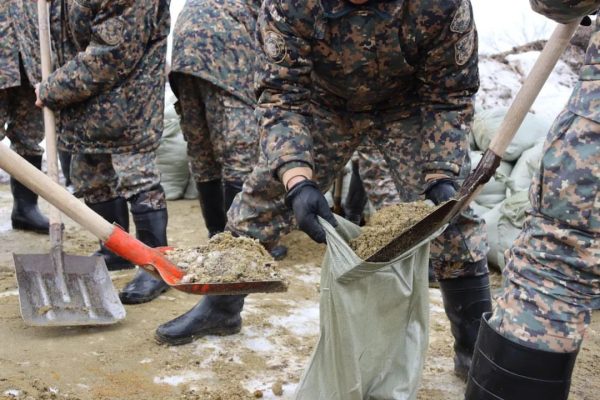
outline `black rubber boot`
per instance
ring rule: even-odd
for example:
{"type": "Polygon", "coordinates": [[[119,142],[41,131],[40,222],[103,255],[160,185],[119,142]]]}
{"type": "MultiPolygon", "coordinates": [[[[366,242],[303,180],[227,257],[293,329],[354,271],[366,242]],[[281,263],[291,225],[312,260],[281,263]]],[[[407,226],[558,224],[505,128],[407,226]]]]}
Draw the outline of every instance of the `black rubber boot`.
{"type": "MultiPolygon", "coordinates": [[[[243,186],[242,182],[226,181],[223,186],[224,200],[224,210],[228,211],[236,195],[241,191],[243,186]]],[[[289,249],[285,246],[277,244],[268,251],[275,260],[281,260],[285,258],[289,249]]]]}
{"type": "MultiPolygon", "coordinates": [[[[167,246],[166,227],[167,229],[168,216],[166,208],[159,210],[154,210],[142,213],[132,213],[134,222],[136,227],[136,234],[138,239],[150,247],[158,247],[167,246]]],[[[154,299],[167,290],[169,287],[163,280],[156,277],[140,268],[137,272],[133,280],[129,282],[119,294],[122,304],[138,304],[148,302],[154,299]]]]}
{"type": "Polygon", "coordinates": [[[245,295],[210,295],[203,298],[199,303],[186,313],[158,327],[155,333],[155,337],[158,342],[170,345],[180,345],[189,343],[198,338],[208,335],[231,335],[240,332],[242,325],[241,313],[244,303],[245,295]]]}
{"type": "MultiPolygon", "coordinates": [[[[48,234],[49,232],[49,220],[40,211],[38,205],[38,195],[30,190],[15,179],[11,177],[10,184],[13,197],[13,207],[11,216],[12,228],[16,229],[48,234]]],[[[42,161],[42,156],[26,156],[24,158],[38,169],[41,169],[42,161]]]]}
{"type": "Polygon", "coordinates": [[[360,226],[364,225],[363,212],[368,200],[366,191],[365,191],[362,180],[359,173],[359,167],[358,162],[352,162],[352,172],[348,192],[344,204],[344,210],[345,218],[355,224],[360,226]]]}
{"type": "Polygon", "coordinates": [[[65,186],[71,186],[72,183],[70,177],[71,153],[66,151],[59,150],[58,153],[60,163],[62,172],[65,179],[65,186]]]}
{"type": "MultiPolygon", "coordinates": [[[[106,220],[111,223],[115,223],[125,230],[127,232],[129,232],[129,214],[127,202],[124,198],[119,197],[108,201],[97,203],[90,203],[86,202],[87,206],[100,215],[106,220]]],[[[115,254],[109,250],[100,242],[100,250],[94,253],[94,256],[102,256],[109,271],[121,270],[134,268],[133,264],[127,260],[115,254]]]]}
{"type": "Polygon", "coordinates": [[[538,400],[567,400],[569,393],[572,372],[578,352],[564,353],[549,352],[527,347],[507,339],[495,331],[488,323],[491,313],[486,313],[483,317],[476,345],[471,369],[469,374],[465,396],[465,400],[520,400],[525,399],[538,400]]]}
{"type": "Polygon", "coordinates": [[[227,221],[226,216],[226,211],[223,194],[224,190],[221,180],[216,180],[205,182],[196,182],[197,191],[198,191],[201,210],[208,233],[209,238],[221,232],[223,232],[227,221]]]}
{"type": "Polygon", "coordinates": [[[454,373],[462,379],[466,380],[469,370],[482,314],[491,311],[491,300],[489,279],[488,275],[472,277],[464,277],[439,281],[445,310],[451,325],[451,331],[455,340],[454,346],[455,354],[454,359],[454,373]]]}

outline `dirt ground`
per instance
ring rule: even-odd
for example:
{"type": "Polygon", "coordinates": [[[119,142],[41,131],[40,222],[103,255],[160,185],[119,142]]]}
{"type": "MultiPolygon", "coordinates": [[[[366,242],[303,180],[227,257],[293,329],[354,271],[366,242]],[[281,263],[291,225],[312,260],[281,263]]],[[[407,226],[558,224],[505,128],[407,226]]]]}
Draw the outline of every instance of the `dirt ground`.
{"type": "MultiPolygon", "coordinates": [[[[0,399],[185,399],[228,400],[257,398],[274,399],[290,399],[317,340],[318,332],[318,301],[319,263],[325,247],[312,243],[303,233],[295,232],[285,237],[283,242],[291,249],[281,268],[291,284],[286,294],[249,295],[243,314],[244,328],[239,335],[228,337],[207,337],[185,346],[169,347],[156,344],[153,338],[155,327],[189,310],[200,298],[171,290],[151,303],[126,307],[127,315],[125,320],[109,327],[45,328],[26,326],[20,316],[12,253],[42,253],[48,251],[48,241],[46,236],[12,231],[10,225],[11,198],[6,185],[0,185],[0,399]]],[[[430,289],[431,306],[430,345],[419,396],[421,400],[461,400],[465,385],[452,374],[452,340],[443,310],[439,290],[430,289]]],[[[600,391],[600,313],[596,312],[575,371],[571,400],[596,400],[600,391]]],[[[207,240],[196,201],[169,202],[169,239],[174,246],[194,246],[207,240]]],[[[87,255],[96,249],[97,241],[88,233],[83,231],[70,221],[66,221],[66,253],[87,255]]],[[[115,288],[120,289],[132,277],[133,271],[112,273],[115,288]]]]}

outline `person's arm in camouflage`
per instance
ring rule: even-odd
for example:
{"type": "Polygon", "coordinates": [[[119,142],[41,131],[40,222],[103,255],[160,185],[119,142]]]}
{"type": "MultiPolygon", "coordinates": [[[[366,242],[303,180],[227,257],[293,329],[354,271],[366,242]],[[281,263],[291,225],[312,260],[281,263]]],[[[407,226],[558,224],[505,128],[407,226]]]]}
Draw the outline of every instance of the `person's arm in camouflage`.
{"type": "Polygon", "coordinates": [[[473,22],[472,13],[469,2],[452,1],[450,2],[437,2],[442,8],[430,10],[427,16],[420,22],[422,30],[426,30],[430,41],[422,44],[421,53],[424,59],[417,73],[417,77],[421,83],[419,90],[422,106],[421,110],[424,139],[422,153],[425,160],[425,180],[431,182],[448,177],[453,178],[458,175],[462,164],[468,150],[468,142],[467,135],[470,129],[473,115],[473,98],[479,87],[477,44],[477,33],[473,22]]]}
{"type": "MultiPolygon", "coordinates": [[[[152,14],[148,9],[152,5],[151,1],[141,0],[89,0],[77,2],[81,12],[89,15],[90,27],[82,26],[81,29],[91,29],[91,40],[85,50],[78,53],[76,57],[54,71],[46,81],[41,84],[39,92],[41,102],[52,109],[60,109],[86,100],[117,85],[131,73],[144,53],[151,29],[148,19],[152,14]]],[[[82,16],[79,20],[85,23],[82,16]]]]}
{"type": "MultiPolygon", "coordinates": [[[[267,158],[270,170],[285,183],[295,175],[306,175],[311,179],[313,166],[312,149],[313,144],[309,126],[309,111],[312,62],[309,57],[311,49],[308,42],[297,29],[297,25],[302,24],[301,17],[292,14],[301,12],[303,2],[294,0],[266,0],[263,4],[257,24],[257,36],[259,48],[259,60],[256,77],[258,103],[256,111],[259,119],[260,140],[261,148],[267,158]]],[[[289,188],[297,182],[289,182],[289,188]]],[[[295,181],[303,178],[294,178],[295,181]]]]}
{"type": "Polygon", "coordinates": [[[560,23],[567,23],[587,15],[600,8],[600,0],[582,0],[578,1],[568,0],[530,0],[531,7],[535,11],[560,23]]]}

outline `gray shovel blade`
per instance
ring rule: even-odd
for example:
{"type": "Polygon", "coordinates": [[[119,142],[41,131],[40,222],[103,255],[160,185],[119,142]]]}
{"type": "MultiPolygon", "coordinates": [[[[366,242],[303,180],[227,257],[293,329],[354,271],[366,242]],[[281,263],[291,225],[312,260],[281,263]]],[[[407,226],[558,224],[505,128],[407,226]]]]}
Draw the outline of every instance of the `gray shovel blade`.
{"type": "Polygon", "coordinates": [[[101,257],[77,256],[64,254],[64,274],[60,277],[53,264],[50,254],[36,254],[16,255],[14,257],[19,293],[20,306],[22,317],[26,324],[34,326],[54,326],[99,325],[113,324],[125,318],[126,312],[117,295],[104,261],[101,257]]]}

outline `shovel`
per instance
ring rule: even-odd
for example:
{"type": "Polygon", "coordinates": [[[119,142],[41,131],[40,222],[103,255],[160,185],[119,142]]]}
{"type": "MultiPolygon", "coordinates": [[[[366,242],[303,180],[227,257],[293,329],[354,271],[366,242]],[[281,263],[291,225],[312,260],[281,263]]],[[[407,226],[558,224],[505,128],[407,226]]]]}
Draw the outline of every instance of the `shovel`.
{"type": "Polygon", "coordinates": [[[579,21],[575,21],[565,25],[558,25],[555,29],[509,109],[498,131],[475,169],[469,174],[458,192],[456,199],[452,199],[438,207],[425,217],[395,238],[366,261],[375,262],[390,260],[414,247],[431,236],[467,207],[472,199],[482,190],[483,186],[494,174],[506,149],[510,143],[558,60],[566,48],[573,34],[579,25],[579,21]]]}
{"type": "MultiPolygon", "coordinates": [[[[27,324],[37,326],[55,326],[112,324],[125,318],[125,310],[120,302],[107,270],[104,260],[100,257],[90,257],[66,255],[63,252],[63,227],[59,210],[52,206],[49,213],[51,250],[49,254],[34,254],[14,255],[15,267],[19,290],[20,307],[23,319],[27,324]]],[[[45,132],[48,175],[54,182],[58,182],[58,172],[55,117],[52,111],[45,107],[43,111],[45,132]]],[[[50,43],[47,4],[47,0],[38,0],[39,32],[43,79],[47,78],[51,72],[50,55],[50,43]]]]}

